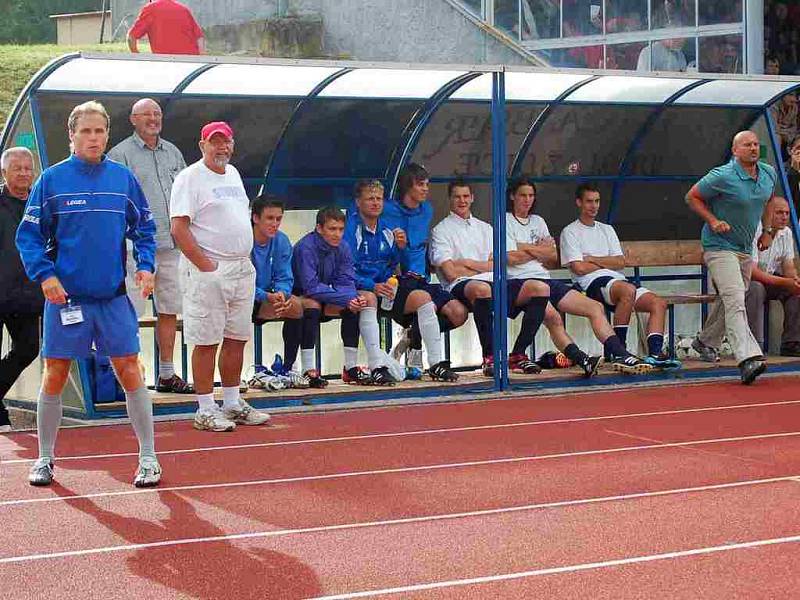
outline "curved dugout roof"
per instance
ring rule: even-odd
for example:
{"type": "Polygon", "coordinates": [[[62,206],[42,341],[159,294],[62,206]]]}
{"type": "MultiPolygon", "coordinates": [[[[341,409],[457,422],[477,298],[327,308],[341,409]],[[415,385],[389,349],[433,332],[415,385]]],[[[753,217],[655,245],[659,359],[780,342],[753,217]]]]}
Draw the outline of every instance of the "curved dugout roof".
{"type": "Polygon", "coordinates": [[[362,177],[379,178],[392,188],[400,168],[410,160],[421,162],[431,171],[435,198],[441,184],[460,175],[474,183],[479,200],[476,212],[483,217],[491,216],[492,148],[491,141],[493,74],[504,73],[504,97],[498,93],[496,107],[505,106],[505,143],[509,174],[529,173],[539,185],[537,209],[556,231],[574,217],[571,193],[577,181],[598,180],[605,203],[604,219],[615,223],[627,239],[696,238],[699,225],[687,217],[682,198],[694,179],[728,158],[731,136],[743,128],[760,126],[768,160],[777,165],[764,109],[773,101],[798,87],[797,80],[735,77],[713,80],[700,75],[650,74],[592,71],[513,70],[501,67],[428,67],[336,62],[96,55],[68,55],[51,63],[36,75],[19,99],[3,135],[3,148],[32,133],[42,165],[52,164],[68,155],[65,120],[73,105],[88,99],[102,100],[112,117],[112,146],[130,133],[128,114],[132,102],[149,95],[161,101],[165,114],[163,135],[183,149],[188,163],[200,158],[196,142],[202,123],[226,119],[236,131],[237,148],[234,161],[252,194],[262,187],[286,197],[291,208],[312,208],[329,203],[349,204],[353,182],[362,177]]]}

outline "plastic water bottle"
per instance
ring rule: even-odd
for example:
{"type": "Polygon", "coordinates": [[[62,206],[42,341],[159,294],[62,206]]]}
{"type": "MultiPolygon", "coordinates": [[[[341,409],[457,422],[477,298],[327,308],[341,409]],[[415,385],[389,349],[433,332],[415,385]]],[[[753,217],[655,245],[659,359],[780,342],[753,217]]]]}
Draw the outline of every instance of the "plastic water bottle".
{"type": "Polygon", "coordinates": [[[394,302],[394,298],[399,285],[399,282],[396,276],[390,276],[386,283],[392,287],[394,292],[390,298],[385,296],[381,298],[381,309],[385,311],[389,311],[393,308],[394,302]]]}

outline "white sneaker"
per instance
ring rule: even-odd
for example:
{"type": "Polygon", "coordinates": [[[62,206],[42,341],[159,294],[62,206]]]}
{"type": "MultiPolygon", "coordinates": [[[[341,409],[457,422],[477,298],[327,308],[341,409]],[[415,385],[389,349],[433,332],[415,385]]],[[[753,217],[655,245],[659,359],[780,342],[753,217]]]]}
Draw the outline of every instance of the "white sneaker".
{"type": "Polygon", "coordinates": [[[248,382],[249,388],[256,389],[261,389],[269,391],[276,391],[284,389],[288,386],[286,383],[281,377],[270,374],[266,372],[258,372],[248,382]]]}
{"type": "Polygon", "coordinates": [[[253,408],[245,400],[239,399],[239,409],[223,409],[222,413],[224,418],[236,424],[243,425],[262,425],[270,420],[270,415],[265,412],[259,411],[253,408]]]}
{"type": "Polygon", "coordinates": [[[296,388],[301,389],[308,388],[310,385],[309,379],[296,371],[290,370],[281,375],[278,375],[278,378],[285,383],[287,388],[296,388]]]}
{"type": "Polygon", "coordinates": [[[143,488],[154,487],[158,485],[161,479],[162,470],[156,458],[147,457],[140,460],[133,483],[136,488],[143,488]]]}
{"type": "Polygon", "coordinates": [[[12,425],[8,424],[6,425],[0,425],[0,434],[5,433],[9,433],[13,431],[12,425]]]}
{"type": "Polygon", "coordinates": [[[220,408],[217,407],[212,409],[201,409],[196,412],[193,424],[194,428],[200,430],[213,431],[217,432],[232,431],[236,428],[236,423],[226,418],[220,408]]]}

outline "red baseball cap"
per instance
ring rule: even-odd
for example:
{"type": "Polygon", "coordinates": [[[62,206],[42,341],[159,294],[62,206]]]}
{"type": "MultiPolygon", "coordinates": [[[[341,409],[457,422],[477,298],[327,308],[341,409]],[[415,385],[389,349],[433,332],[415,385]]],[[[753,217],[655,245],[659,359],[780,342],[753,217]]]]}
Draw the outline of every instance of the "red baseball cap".
{"type": "Polygon", "coordinates": [[[201,140],[206,141],[213,135],[218,133],[224,135],[228,140],[233,140],[233,132],[230,126],[226,123],[221,121],[211,122],[202,127],[201,134],[201,140]]]}

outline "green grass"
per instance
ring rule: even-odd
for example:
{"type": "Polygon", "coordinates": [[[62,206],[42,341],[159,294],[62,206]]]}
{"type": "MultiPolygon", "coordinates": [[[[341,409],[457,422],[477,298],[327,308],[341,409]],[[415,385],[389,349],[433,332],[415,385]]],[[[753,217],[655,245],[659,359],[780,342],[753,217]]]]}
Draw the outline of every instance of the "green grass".
{"type": "Polygon", "coordinates": [[[0,45],[0,134],[4,128],[8,115],[21,91],[36,72],[51,60],[61,55],[77,51],[94,52],[128,52],[126,44],[122,43],[79,46],[64,46],[52,44],[44,45],[0,45]]]}

